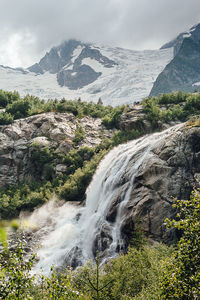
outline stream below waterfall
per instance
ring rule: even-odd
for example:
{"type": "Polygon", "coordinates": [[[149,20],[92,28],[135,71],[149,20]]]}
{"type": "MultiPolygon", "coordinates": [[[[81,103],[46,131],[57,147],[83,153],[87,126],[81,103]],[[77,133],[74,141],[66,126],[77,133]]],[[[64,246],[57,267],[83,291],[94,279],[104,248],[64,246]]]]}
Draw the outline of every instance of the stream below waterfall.
{"type": "Polygon", "coordinates": [[[33,212],[29,219],[29,222],[38,226],[37,233],[40,238],[41,247],[37,250],[38,261],[34,267],[34,272],[48,275],[52,265],[59,268],[63,265],[68,265],[74,267],[83,264],[90,259],[93,259],[97,250],[102,262],[110,258],[117,256],[120,251],[124,249],[125,243],[121,234],[121,227],[123,223],[126,207],[132,191],[132,186],[138,171],[145,167],[145,163],[151,158],[152,150],[161,139],[166,140],[183,125],[179,124],[160,133],[155,133],[121,145],[111,150],[100,163],[98,168],[87,190],[87,194],[85,206],[73,203],[65,202],[58,204],[53,200],[33,212]],[[115,207],[113,218],[109,217],[109,211],[115,207]]]}

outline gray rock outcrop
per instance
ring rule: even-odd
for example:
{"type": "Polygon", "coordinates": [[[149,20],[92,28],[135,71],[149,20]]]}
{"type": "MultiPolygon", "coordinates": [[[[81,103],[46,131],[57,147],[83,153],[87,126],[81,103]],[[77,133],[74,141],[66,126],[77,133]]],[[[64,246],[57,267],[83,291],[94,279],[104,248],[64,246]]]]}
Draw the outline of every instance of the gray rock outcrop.
{"type": "MultiPolygon", "coordinates": [[[[125,220],[122,229],[127,236],[131,237],[131,232],[138,220],[140,220],[143,228],[149,236],[156,240],[161,240],[168,241],[174,238],[173,232],[167,231],[164,225],[164,219],[173,217],[175,213],[172,207],[173,198],[181,199],[189,199],[193,187],[199,185],[200,165],[200,128],[187,128],[183,125],[179,131],[171,136],[169,140],[160,140],[152,150],[151,156],[146,164],[141,167],[140,168],[136,176],[132,189],[131,196],[125,211],[125,220]]],[[[127,172],[128,173],[131,169],[131,163],[127,172]]],[[[134,157],[132,161],[134,164],[134,157]]]]}
{"type": "Polygon", "coordinates": [[[200,41],[200,23],[196,25],[195,25],[189,29],[191,30],[184,32],[180,33],[176,38],[169,42],[165,44],[161,47],[161,49],[165,49],[173,47],[174,49],[174,57],[178,53],[181,47],[183,41],[186,37],[190,37],[195,43],[199,43],[200,41]]]}
{"type": "Polygon", "coordinates": [[[156,80],[150,93],[150,96],[156,96],[163,93],[169,93],[175,91],[193,92],[195,89],[199,90],[200,74],[200,42],[195,42],[191,37],[184,39],[178,52],[171,62],[166,66],[164,70],[160,73],[156,80]]]}
{"type": "MultiPolygon", "coordinates": [[[[127,243],[131,240],[134,229],[140,224],[143,229],[146,233],[148,237],[154,240],[167,242],[172,241],[175,237],[175,232],[166,228],[164,224],[165,218],[171,218],[175,216],[175,211],[172,206],[174,198],[181,200],[189,199],[191,192],[195,186],[199,187],[200,171],[200,128],[188,128],[185,124],[176,126],[180,127],[177,131],[173,131],[169,136],[161,137],[156,143],[151,150],[147,160],[144,160],[138,169],[132,186],[129,200],[123,210],[123,216],[121,216],[122,223],[121,225],[122,237],[127,243]]],[[[133,173],[138,159],[140,159],[140,153],[135,153],[131,158],[122,178],[117,180],[118,188],[106,217],[108,222],[114,223],[117,216],[117,211],[126,190],[130,183],[130,179],[133,173]]],[[[104,231],[98,235],[105,235],[109,240],[109,235],[104,231]]],[[[151,143],[151,134],[148,141],[151,143]]],[[[152,143],[154,139],[152,135],[152,143]]]]}
{"type": "MultiPolygon", "coordinates": [[[[81,120],[79,120],[69,113],[57,113],[51,112],[49,113],[45,113],[23,119],[17,120],[11,125],[0,126],[0,188],[11,185],[15,185],[18,184],[24,180],[34,178],[34,167],[30,158],[34,145],[40,148],[48,147],[51,150],[61,153],[67,153],[72,147],[73,139],[74,139],[77,128],[81,126],[85,132],[85,138],[78,144],[80,145],[91,147],[99,144],[103,137],[102,130],[107,137],[112,136],[112,130],[106,130],[102,124],[100,119],[94,119],[90,117],[86,117],[81,120]]],[[[62,172],[65,168],[59,165],[54,167],[56,173],[62,172]]]]}

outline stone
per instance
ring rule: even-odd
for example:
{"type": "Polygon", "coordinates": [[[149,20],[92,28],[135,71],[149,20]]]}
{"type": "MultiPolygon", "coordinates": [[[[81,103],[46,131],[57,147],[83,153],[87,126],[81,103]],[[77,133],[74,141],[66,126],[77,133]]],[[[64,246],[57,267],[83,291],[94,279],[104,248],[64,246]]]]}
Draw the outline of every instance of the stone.
{"type": "MultiPolygon", "coordinates": [[[[63,113],[49,112],[14,121],[11,125],[0,126],[0,189],[7,185],[16,185],[25,180],[35,178],[35,170],[36,166],[32,163],[31,158],[33,148],[35,143],[40,149],[47,147],[53,151],[64,154],[68,152],[72,149],[76,130],[80,126],[82,126],[86,134],[84,140],[76,147],[84,146],[91,147],[96,146],[102,141],[102,131],[105,131],[106,136],[111,137],[113,133],[113,130],[107,130],[102,124],[101,119],[95,119],[91,117],[85,117],[80,120],[70,113],[63,113]]],[[[65,172],[66,166],[53,162],[56,174],[65,172]]],[[[37,173],[37,180],[42,179],[43,173],[41,170],[41,176],[39,179],[37,173]]]]}

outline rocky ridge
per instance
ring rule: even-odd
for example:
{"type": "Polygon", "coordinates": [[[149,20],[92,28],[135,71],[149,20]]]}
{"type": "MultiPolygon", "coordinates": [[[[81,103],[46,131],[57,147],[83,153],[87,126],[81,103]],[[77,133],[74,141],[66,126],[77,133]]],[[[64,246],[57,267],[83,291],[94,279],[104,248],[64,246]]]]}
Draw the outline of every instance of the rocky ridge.
{"type": "MultiPolygon", "coordinates": [[[[48,147],[59,153],[67,153],[72,148],[73,140],[75,136],[77,128],[82,127],[85,133],[85,137],[80,141],[79,146],[86,146],[90,147],[98,145],[101,141],[103,137],[107,136],[109,138],[112,134],[113,130],[107,130],[102,124],[100,119],[94,119],[90,117],[86,117],[80,120],[74,117],[74,115],[70,113],[58,113],[51,112],[29,117],[25,119],[16,120],[12,125],[0,126],[0,188],[11,185],[16,185],[25,180],[26,179],[30,179],[34,177],[34,168],[30,159],[33,148],[36,144],[40,148],[48,147]]],[[[61,172],[65,170],[65,165],[60,164],[55,166],[55,172],[61,172]]]]}
{"type": "Polygon", "coordinates": [[[88,58],[92,60],[97,62],[106,68],[111,68],[118,64],[116,62],[101,54],[100,50],[96,48],[96,50],[92,45],[73,40],[68,40],[57,47],[53,47],[39,62],[28,68],[29,71],[34,72],[38,74],[43,74],[47,71],[53,74],[57,74],[57,80],[60,86],[65,86],[72,90],[76,90],[82,88],[87,85],[95,81],[103,73],[97,72],[90,66],[84,63],[84,59],[88,58]]]}
{"type": "Polygon", "coordinates": [[[190,37],[195,43],[199,43],[200,41],[200,23],[198,24],[193,26],[187,31],[180,33],[176,38],[169,42],[163,45],[160,49],[165,49],[173,47],[174,49],[174,57],[178,53],[181,47],[181,45],[184,39],[190,37]]]}
{"type": "Polygon", "coordinates": [[[193,92],[195,90],[199,90],[200,80],[200,23],[199,25],[194,26],[187,32],[180,34],[176,39],[165,45],[160,49],[163,49],[174,46],[174,57],[170,63],[166,65],[164,69],[158,76],[154,84],[150,93],[150,96],[156,96],[163,93],[167,93],[175,91],[193,92]]]}

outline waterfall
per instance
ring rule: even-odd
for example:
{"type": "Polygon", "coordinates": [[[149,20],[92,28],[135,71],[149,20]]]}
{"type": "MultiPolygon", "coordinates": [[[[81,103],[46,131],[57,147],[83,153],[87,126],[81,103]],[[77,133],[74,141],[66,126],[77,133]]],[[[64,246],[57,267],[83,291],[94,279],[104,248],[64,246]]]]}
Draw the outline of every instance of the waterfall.
{"type": "Polygon", "coordinates": [[[124,214],[132,190],[132,186],[136,176],[140,169],[145,167],[145,163],[150,159],[154,148],[161,140],[165,142],[184,125],[177,125],[160,133],[156,133],[118,146],[110,151],[101,162],[87,190],[87,194],[85,206],[76,205],[73,203],[65,203],[59,206],[52,200],[43,207],[35,211],[31,217],[31,222],[36,223],[40,222],[41,247],[38,251],[39,260],[34,269],[35,272],[41,272],[48,274],[52,265],[59,267],[64,264],[74,266],[83,264],[88,260],[94,258],[97,248],[101,258],[105,260],[111,257],[115,257],[120,250],[124,248],[124,242],[121,235],[121,225],[123,224],[124,214]]]}

